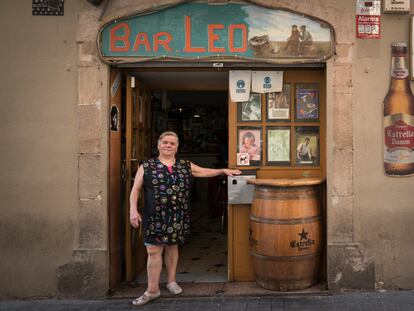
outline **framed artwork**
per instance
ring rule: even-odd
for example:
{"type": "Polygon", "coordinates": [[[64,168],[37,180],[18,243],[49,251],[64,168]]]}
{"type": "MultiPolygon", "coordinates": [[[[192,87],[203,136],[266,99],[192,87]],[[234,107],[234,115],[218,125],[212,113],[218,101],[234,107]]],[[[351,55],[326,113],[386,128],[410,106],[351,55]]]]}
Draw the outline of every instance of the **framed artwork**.
{"type": "Polygon", "coordinates": [[[244,166],[257,166],[261,164],[261,140],[262,142],[261,133],[261,127],[238,127],[237,134],[238,141],[237,146],[237,165],[244,166]]]}
{"type": "Polygon", "coordinates": [[[285,166],[290,164],[291,159],[290,158],[290,127],[266,127],[267,155],[267,159],[266,164],[269,165],[285,166]]]}
{"type": "Polygon", "coordinates": [[[282,92],[277,92],[267,93],[266,99],[267,113],[267,120],[269,121],[286,120],[290,119],[290,115],[291,91],[290,93],[291,88],[290,84],[284,84],[283,87],[282,92]]]}
{"type": "Polygon", "coordinates": [[[296,110],[295,112],[296,120],[301,121],[319,121],[319,92],[317,84],[296,84],[296,110]]]}
{"type": "Polygon", "coordinates": [[[295,157],[295,164],[300,166],[304,165],[313,166],[319,166],[319,154],[320,156],[319,147],[319,128],[315,126],[315,127],[304,127],[295,127],[295,144],[296,148],[295,157]]]}
{"type": "Polygon", "coordinates": [[[261,94],[251,93],[250,96],[249,101],[243,102],[239,102],[237,103],[238,107],[238,121],[241,122],[255,122],[260,121],[262,120],[261,99],[261,94]]]}

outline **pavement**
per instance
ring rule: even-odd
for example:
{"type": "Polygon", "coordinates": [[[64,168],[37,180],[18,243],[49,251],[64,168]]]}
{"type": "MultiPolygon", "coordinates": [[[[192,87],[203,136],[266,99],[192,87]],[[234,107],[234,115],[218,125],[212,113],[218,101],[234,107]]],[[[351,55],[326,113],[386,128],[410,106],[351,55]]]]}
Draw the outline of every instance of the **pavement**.
{"type": "Polygon", "coordinates": [[[220,292],[211,296],[196,297],[178,296],[174,297],[164,296],[144,306],[133,306],[130,298],[110,298],[95,300],[63,300],[53,299],[31,300],[0,301],[0,311],[12,311],[16,310],[27,311],[107,311],[148,310],[195,311],[214,311],[219,310],[226,311],[233,310],[240,311],[253,310],[257,311],[294,310],[346,310],[375,311],[382,310],[399,311],[414,311],[414,291],[356,291],[352,292],[332,293],[327,292],[321,293],[289,294],[285,293],[247,296],[226,295],[220,292]]]}

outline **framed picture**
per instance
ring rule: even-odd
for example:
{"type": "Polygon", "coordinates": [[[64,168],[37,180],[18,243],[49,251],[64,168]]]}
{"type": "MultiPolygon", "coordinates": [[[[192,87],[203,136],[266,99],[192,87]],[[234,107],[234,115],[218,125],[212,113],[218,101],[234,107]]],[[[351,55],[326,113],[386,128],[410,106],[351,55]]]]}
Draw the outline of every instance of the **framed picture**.
{"type": "Polygon", "coordinates": [[[301,121],[315,121],[319,120],[319,93],[317,84],[297,84],[296,87],[296,120],[301,121]]]}
{"type": "Polygon", "coordinates": [[[261,99],[261,94],[251,93],[250,96],[249,101],[245,102],[241,102],[237,103],[238,105],[238,121],[241,122],[255,122],[260,121],[262,120],[261,99]]]}
{"type": "Polygon", "coordinates": [[[261,164],[261,140],[262,142],[261,133],[261,127],[238,127],[237,134],[238,141],[237,148],[237,165],[246,166],[257,166],[261,164]]]}
{"type": "Polygon", "coordinates": [[[290,93],[291,88],[290,84],[284,84],[283,87],[282,92],[277,92],[267,93],[266,99],[267,113],[267,121],[273,121],[290,119],[290,115],[291,91],[290,93]]]}
{"type": "Polygon", "coordinates": [[[290,127],[266,127],[267,149],[267,159],[266,164],[269,165],[287,166],[290,165],[290,136],[290,127]]]}
{"type": "Polygon", "coordinates": [[[319,147],[319,127],[295,127],[295,144],[296,148],[295,157],[296,157],[295,164],[301,166],[305,165],[312,166],[319,166],[319,154],[320,156],[319,147]]]}

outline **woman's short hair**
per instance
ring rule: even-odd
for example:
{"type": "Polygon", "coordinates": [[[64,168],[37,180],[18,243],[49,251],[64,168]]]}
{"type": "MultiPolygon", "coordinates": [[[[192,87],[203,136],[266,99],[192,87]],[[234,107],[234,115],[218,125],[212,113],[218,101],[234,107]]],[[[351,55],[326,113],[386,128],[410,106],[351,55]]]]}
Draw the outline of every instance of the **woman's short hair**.
{"type": "Polygon", "coordinates": [[[250,132],[246,132],[243,136],[242,138],[242,142],[243,144],[246,138],[251,139],[252,139],[253,142],[255,142],[255,136],[249,131],[250,132]]]}
{"type": "Polygon", "coordinates": [[[166,131],[162,133],[161,133],[158,139],[158,143],[157,141],[158,145],[164,137],[169,136],[173,136],[175,137],[177,141],[177,146],[179,143],[179,139],[176,133],[172,131],[166,131]]]}

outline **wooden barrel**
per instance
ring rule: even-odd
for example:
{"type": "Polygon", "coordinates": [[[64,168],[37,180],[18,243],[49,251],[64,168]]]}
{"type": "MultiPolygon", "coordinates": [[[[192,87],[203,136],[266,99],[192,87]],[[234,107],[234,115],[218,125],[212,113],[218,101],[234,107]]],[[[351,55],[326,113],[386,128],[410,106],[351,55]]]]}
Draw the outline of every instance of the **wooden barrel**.
{"type": "Polygon", "coordinates": [[[250,253],[253,257],[254,269],[258,285],[266,289],[282,291],[297,290],[303,289],[311,286],[317,281],[320,263],[322,230],[320,201],[318,187],[322,180],[314,178],[305,178],[301,179],[281,179],[277,180],[257,179],[248,182],[255,185],[255,192],[250,217],[250,230],[249,237],[250,253]]]}

